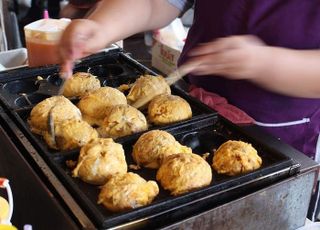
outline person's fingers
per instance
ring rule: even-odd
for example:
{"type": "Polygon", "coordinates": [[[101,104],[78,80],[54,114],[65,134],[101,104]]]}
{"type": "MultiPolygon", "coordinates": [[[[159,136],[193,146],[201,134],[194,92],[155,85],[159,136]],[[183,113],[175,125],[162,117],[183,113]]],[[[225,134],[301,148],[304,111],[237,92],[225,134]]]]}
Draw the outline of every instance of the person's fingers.
{"type": "Polygon", "coordinates": [[[244,37],[246,40],[246,42],[256,45],[265,45],[265,44],[261,39],[256,36],[252,35],[245,35],[244,37]]]}
{"type": "Polygon", "coordinates": [[[73,64],[76,60],[93,53],[89,51],[93,48],[87,47],[89,43],[94,43],[94,32],[95,28],[87,25],[93,25],[89,20],[74,20],[66,29],[63,34],[60,41],[59,47],[59,51],[61,62],[61,68],[60,73],[61,77],[66,79],[72,76],[73,64]]]}
{"type": "Polygon", "coordinates": [[[191,73],[195,75],[221,74],[228,74],[232,70],[233,72],[234,67],[237,66],[237,55],[234,55],[233,52],[226,52],[222,53],[217,53],[204,55],[200,56],[192,57],[186,62],[186,65],[192,65],[193,67],[191,73]]]}
{"type": "Polygon", "coordinates": [[[240,41],[241,40],[237,37],[239,36],[230,36],[232,37],[220,38],[215,40],[211,42],[206,43],[202,43],[197,46],[190,51],[188,52],[188,56],[197,56],[204,55],[212,53],[225,52],[223,51],[235,48],[236,48],[240,41]]]}
{"type": "Polygon", "coordinates": [[[87,38],[82,38],[83,40],[81,41],[85,43],[85,45],[81,47],[83,48],[80,50],[84,53],[81,54],[84,56],[86,56],[90,54],[95,53],[103,48],[104,48],[108,45],[104,42],[106,34],[102,33],[104,32],[100,30],[102,29],[97,28],[97,29],[92,31],[92,33],[88,34],[87,38]]]}
{"type": "Polygon", "coordinates": [[[76,57],[81,54],[81,49],[83,49],[86,45],[84,41],[90,36],[90,32],[91,28],[85,25],[87,24],[85,20],[74,20],[65,30],[61,38],[59,46],[62,59],[75,59],[80,57],[76,57]]]}
{"type": "Polygon", "coordinates": [[[202,44],[189,52],[187,63],[191,63],[195,66],[191,73],[195,75],[221,75],[231,79],[245,79],[252,78],[256,76],[255,72],[258,66],[261,65],[261,60],[259,63],[259,57],[258,53],[263,53],[259,51],[265,47],[262,41],[253,36],[232,36],[234,37],[222,38],[210,43],[202,44]]]}
{"type": "Polygon", "coordinates": [[[215,65],[203,64],[199,66],[198,67],[198,68],[193,70],[192,73],[192,74],[197,76],[216,75],[222,75],[225,77],[230,77],[235,79],[239,77],[238,76],[237,72],[235,72],[233,67],[231,66],[233,65],[225,64],[217,64],[215,65]]]}
{"type": "Polygon", "coordinates": [[[191,50],[189,51],[187,55],[191,57],[193,56],[197,56],[204,55],[212,53],[220,52],[222,47],[218,46],[217,41],[215,42],[204,43],[200,44],[191,50]]]}
{"type": "Polygon", "coordinates": [[[211,62],[207,60],[198,60],[194,61],[192,60],[193,63],[198,62],[195,67],[192,71],[191,74],[199,76],[214,75],[219,75],[232,79],[244,79],[248,77],[248,71],[245,67],[244,69],[241,63],[235,59],[231,59],[227,61],[215,62],[211,62]]]}
{"type": "Polygon", "coordinates": [[[66,61],[61,64],[60,74],[59,72],[59,74],[61,78],[66,79],[70,79],[72,77],[73,71],[73,62],[71,61],[66,61]]]}
{"type": "Polygon", "coordinates": [[[86,45],[90,43],[91,34],[84,33],[80,32],[82,33],[75,33],[74,36],[73,40],[71,44],[72,49],[71,56],[72,54],[72,59],[75,60],[83,57],[86,56],[87,52],[87,50],[91,50],[86,45]]]}
{"type": "Polygon", "coordinates": [[[197,46],[188,52],[188,56],[197,56],[204,55],[212,53],[224,52],[228,50],[236,49],[240,47],[244,47],[244,46],[249,44],[254,45],[263,45],[263,43],[260,39],[255,36],[249,35],[242,35],[238,36],[233,36],[222,38],[217,39],[211,42],[206,43],[202,43],[197,46]]]}
{"type": "Polygon", "coordinates": [[[201,67],[199,66],[208,65],[216,65],[229,61],[225,59],[225,53],[208,53],[210,54],[206,54],[199,56],[190,57],[187,61],[188,65],[193,66],[193,70],[196,70],[201,67]]]}
{"type": "Polygon", "coordinates": [[[87,19],[79,19],[73,21],[71,25],[67,27],[61,39],[60,44],[60,52],[62,60],[68,59],[73,60],[79,59],[88,55],[96,52],[104,47],[105,36],[106,36],[97,23],[87,19]]]}
{"type": "Polygon", "coordinates": [[[204,63],[204,64],[199,65],[199,66],[191,72],[193,73],[191,74],[200,76],[211,75],[224,75],[228,73],[228,65],[222,64],[218,64],[212,65],[204,63]]]}

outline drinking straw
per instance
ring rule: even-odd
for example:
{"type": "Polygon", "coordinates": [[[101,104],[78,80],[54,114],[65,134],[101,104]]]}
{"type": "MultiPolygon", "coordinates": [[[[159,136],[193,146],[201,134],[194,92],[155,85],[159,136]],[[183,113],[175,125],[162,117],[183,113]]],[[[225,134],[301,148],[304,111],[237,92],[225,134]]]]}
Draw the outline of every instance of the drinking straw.
{"type": "Polygon", "coordinates": [[[44,19],[48,19],[49,18],[48,7],[48,1],[44,0],[43,3],[43,17],[44,19]]]}

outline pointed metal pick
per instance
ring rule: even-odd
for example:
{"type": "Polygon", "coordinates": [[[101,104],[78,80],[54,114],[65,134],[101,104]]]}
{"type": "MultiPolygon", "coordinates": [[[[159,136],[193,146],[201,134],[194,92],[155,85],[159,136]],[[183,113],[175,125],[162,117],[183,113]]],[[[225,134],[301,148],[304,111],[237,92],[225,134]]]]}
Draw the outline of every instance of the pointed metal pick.
{"type": "Polygon", "coordinates": [[[48,132],[51,138],[52,143],[55,145],[56,145],[55,129],[54,123],[53,110],[55,107],[54,105],[50,110],[48,114],[48,121],[47,119],[48,125],[48,132]]]}

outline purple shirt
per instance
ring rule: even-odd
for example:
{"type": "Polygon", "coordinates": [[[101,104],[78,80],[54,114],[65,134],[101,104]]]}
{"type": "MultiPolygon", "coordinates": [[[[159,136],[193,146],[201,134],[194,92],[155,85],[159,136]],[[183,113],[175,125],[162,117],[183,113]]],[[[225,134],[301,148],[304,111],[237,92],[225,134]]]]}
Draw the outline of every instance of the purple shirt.
{"type": "MultiPolygon", "coordinates": [[[[189,32],[188,38],[180,59],[181,64],[186,58],[186,53],[198,43],[211,41],[217,38],[233,35],[250,34],[256,35],[268,45],[298,49],[318,49],[320,45],[320,1],[312,0],[303,1],[299,0],[200,0],[196,1],[194,23],[189,32]]],[[[229,102],[243,110],[264,126],[277,126],[264,128],[269,132],[295,147],[310,157],[314,157],[316,152],[316,146],[320,129],[320,99],[308,99],[288,97],[270,92],[243,80],[230,80],[217,76],[201,77],[189,76],[190,82],[209,91],[215,92],[227,98],[229,102]]]]}

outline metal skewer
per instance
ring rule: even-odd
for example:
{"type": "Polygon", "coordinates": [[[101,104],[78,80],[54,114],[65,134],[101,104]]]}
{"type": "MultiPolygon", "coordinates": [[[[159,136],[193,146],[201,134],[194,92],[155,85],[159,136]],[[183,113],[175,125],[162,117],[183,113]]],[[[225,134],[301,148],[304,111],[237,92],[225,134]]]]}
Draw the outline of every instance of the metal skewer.
{"type": "MultiPolygon", "coordinates": [[[[189,73],[193,70],[193,67],[190,65],[183,65],[181,66],[171,73],[165,78],[165,80],[169,86],[173,84],[189,73]]],[[[144,106],[156,96],[156,95],[155,91],[152,91],[153,93],[147,95],[146,97],[139,99],[132,104],[131,106],[132,106],[138,109],[144,106]]]]}

